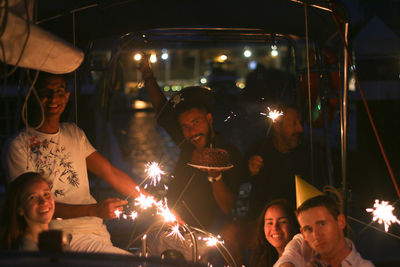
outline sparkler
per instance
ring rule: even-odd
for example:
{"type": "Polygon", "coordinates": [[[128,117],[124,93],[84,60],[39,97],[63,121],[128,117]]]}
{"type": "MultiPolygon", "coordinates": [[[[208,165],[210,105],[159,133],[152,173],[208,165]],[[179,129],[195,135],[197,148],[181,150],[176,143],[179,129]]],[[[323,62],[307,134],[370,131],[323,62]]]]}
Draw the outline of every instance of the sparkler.
{"type": "MultiPolygon", "coordinates": [[[[134,198],[134,206],[142,210],[146,210],[155,207],[157,215],[160,215],[165,223],[170,223],[169,233],[165,236],[174,238],[180,240],[185,240],[184,236],[180,230],[180,224],[177,220],[176,216],[171,212],[168,206],[166,197],[162,200],[158,201],[153,196],[142,193],[140,188],[138,185],[136,189],[140,196],[134,198]]],[[[156,186],[161,180],[161,176],[165,174],[165,172],[161,170],[160,166],[156,161],[146,163],[145,168],[145,173],[147,174],[147,178],[150,179],[150,183],[145,185],[145,189],[150,185],[156,186]]],[[[217,237],[211,236],[203,238],[209,248],[224,243],[220,238],[219,234],[217,237]]],[[[122,213],[122,219],[132,218],[130,219],[135,220],[139,215],[137,211],[132,211],[131,214],[123,214],[123,212],[119,210],[114,211],[116,217],[120,218],[122,213]]],[[[232,111],[231,114],[225,121],[229,120],[232,117],[237,116],[232,111]]],[[[147,236],[146,234],[142,236],[142,240],[146,240],[147,236]]],[[[164,185],[165,190],[168,190],[168,186],[164,185]]]]}
{"type": "Polygon", "coordinates": [[[138,214],[136,211],[132,211],[131,214],[125,214],[121,211],[117,209],[117,210],[114,211],[115,214],[118,219],[121,219],[122,216],[123,219],[127,219],[129,217],[133,220],[135,220],[137,218],[138,214]]]}
{"type": "Polygon", "coordinates": [[[262,115],[266,116],[272,120],[274,123],[275,121],[278,117],[279,117],[283,115],[283,112],[278,110],[272,110],[268,107],[267,107],[269,112],[267,113],[269,114],[263,113],[259,113],[262,115]]]}
{"type": "Polygon", "coordinates": [[[130,215],[131,219],[134,220],[137,218],[138,214],[136,211],[132,211],[130,215]]]}
{"type": "Polygon", "coordinates": [[[176,222],[177,220],[175,216],[169,209],[167,204],[167,200],[165,199],[163,200],[166,202],[162,203],[157,203],[157,214],[162,216],[164,218],[164,222],[176,222]]]}
{"type": "Polygon", "coordinates": [[[378,221],[379,224],[384,224],[385,230],[387,232],[389,227],[392,223],[396,223],[400,224],[400,219],[399,221],[395,215],[393,215],[393,213],[394,207],[386,202],[388,201],[383,201],[379,204],[380,200],[375,200],[374,208],[370,208],[366,209],[367,212],[371,212],[373,215],[373,221],[378,221]]]}
{"type": "Polygon", "coordinates": [[[178,238],[180,240],[185,240],[184,236],[181,233],[179,229],[180,225],[178,223],[174,225],[170,228],[170,232],[167,236],[167,237],[172,236],[178,238]]]}
{"type": "Polygon", "coordinates": [[[145,210],[153,206],[153,204],[158,204],[155,200],[153,196],[145,196],[144,194],[140,193],[140,196],[136,198],[135,199],[135,206],[139,206],[141,209],[145,210]]]}
{"type": "Polygon", "coordinates": [[[120,215],[123,213],[121,211],[117,209],[117,210],[114,211],[115,215],[119,218],[117,219],[120,219],[120,215]]]}
{"type": "Polygon", "coordinates": [[[213,236],[206,237],[202,238],[201,237],[197,238],[200,240],[203,239],[205,242],[206,240],[206,244],[208,247],[212,247],[217,245],[218,244],[223,244],[224,242],[225,241],[221,240],[221,236],[219,234],[217,237],[213,236]]]}
{"type": "Polygon", "coordinates": [[[226,119],[223,121],[226,122],[232,118],[238,116],[233,112],[231,111],[230,115],[228,115],[226,119]]]}
{"type": "Polygon", "coordinates": [[[161,170],[160,165],[156,162],[152,161],[154,162],[150,162],[145,165],[146,166],[145,171],[150,179],[151,179],[150,184],[154,185],[155,186],[159,183],[161,179],[161,175],[164,175],[165,173],[165,172],[161,170]]]}

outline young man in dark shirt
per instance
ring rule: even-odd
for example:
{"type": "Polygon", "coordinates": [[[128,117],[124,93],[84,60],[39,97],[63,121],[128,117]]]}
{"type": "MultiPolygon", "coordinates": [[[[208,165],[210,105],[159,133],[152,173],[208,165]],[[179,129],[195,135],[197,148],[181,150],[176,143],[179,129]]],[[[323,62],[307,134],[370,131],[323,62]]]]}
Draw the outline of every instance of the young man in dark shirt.
{"type": "Polygon", "coordinates": [[[213,129],[211,107],[213,99],[210,88],[198,86],[187,87],[176,94],[168,101],[158,85],[150,67],[147,57],[144,57],[140,68],[147,91],[158,117],[158,124],[164,128],[181,150],[174,174],[175,178],[170,183],[167,195],[169,207],[177,212],[184,221],[190,225],[209,231],[219,231],[224,224],[231,219],[231,212],[235,204],[238,187],[242,176],[243,162],[239,150],[227,142],[213,129]],[[226,170],[226,168],[195,168],[188,165],[192,160],[193,153],[202,153],[204,148],[211,147],[225,150],[229,153],[233,168],[226,170]]]}

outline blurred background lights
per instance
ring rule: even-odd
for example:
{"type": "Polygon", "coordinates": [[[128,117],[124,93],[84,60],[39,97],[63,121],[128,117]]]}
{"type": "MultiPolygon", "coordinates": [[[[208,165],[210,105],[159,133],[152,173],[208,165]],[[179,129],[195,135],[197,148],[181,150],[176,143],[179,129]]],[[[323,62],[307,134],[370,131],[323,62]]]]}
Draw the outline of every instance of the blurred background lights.
{"type": "Polygon", "coordinates": [[[252,55],[251,51],[247,49],[245,49],[244,54],[244,56],[248,58],[249,57],[252,55]]]}
{"type": "Polygon", "coordinates": [[[245,83],[240,81],[238,81],[237,83],[236,81],[236,86],[241,89],[244,89],[245,87],[245,83]]]}
{"type": "Polygon", "coordinates": [[[274,57],[278,56],[277,46],[275,45],[271,45],[271,50],[272,48],[271,52],[271,56],[274,57]]]}
{"type": "Polygon", "coordinates": [[[227,56],[224,54],[222,54],[219,58],[221,62],[223,62],[227,60],[227,56]]]}
{"type": "Polygon", "coordinates": [[[153,63],[157,62],[157,58],[155,54],[152,54],[150,57],[150,62],[153,63]]]}
{"type": "Polygon", "coordinates": [[[352,76],[349,80],[349,91],[353,91],[352,92],[356,91],[356,81],[354,76],[352,76]]]}
{"type": "Polygon", "coordinates": [[[142,57],[143,56],[139,53],[136,53],[133,58],[135,61],[140,61],[142,57]]]}
{"type": "Polygon", "coordinates": [[[180,91],[182,88],[182,86],[178,85],[174,85],[171,87],[172,91],[180,91]]]}
{"type": "Polygon", "coordinates": [[[257,62],[255,61],[251,61],[248,63],[248,67],[251,71],[252,70],[256,69],[257,65],[257,62]]]}
{"type": "Polygon", "coordinates": [[[200,83],[202,84],[206,84],[207,83],[207,79],[203,77],[200,79],[200,83]]]}
{"type": "Polygon", "coordinates": [[[149,103],[146,102],[141,100],[135,100],[133,103],[133,108],[136,109],[142,109],[147,108],[149,107],[149,103]]]}
{"type": "Polygon", "coordinates": [[[163,48],[161,57],[163,60],[167,60],[169,56],[166,49],[164,49],[163,48]]]}

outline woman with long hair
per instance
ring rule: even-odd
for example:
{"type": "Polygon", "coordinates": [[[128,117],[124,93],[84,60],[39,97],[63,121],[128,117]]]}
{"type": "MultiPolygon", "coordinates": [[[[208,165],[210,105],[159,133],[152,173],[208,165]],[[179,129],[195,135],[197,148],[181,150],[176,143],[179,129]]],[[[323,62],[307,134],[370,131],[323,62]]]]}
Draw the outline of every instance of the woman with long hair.
{"type": "Polygon", "coordinates": [[[259,217],[257,224],[255,246],[252,252],[250,262],[250,266],[255,267],[259,267],[272,266],[278,259],[281,256],[286,245],[298,231],[298,224],[294,214],[294,208],[293,210],[285,199],[278,199],[268,202],[259,217]]]}
{"type": "Polygon", "coordinates": [[[1,249],[38,250],[38,241],[40,232],[48,230],[48,225],[54,215],[55,203],[50,188],[46,180],[38,173],[28,172],[21,175],[11,182],[7,190],[0,224],[0,243],[1,249]]]}

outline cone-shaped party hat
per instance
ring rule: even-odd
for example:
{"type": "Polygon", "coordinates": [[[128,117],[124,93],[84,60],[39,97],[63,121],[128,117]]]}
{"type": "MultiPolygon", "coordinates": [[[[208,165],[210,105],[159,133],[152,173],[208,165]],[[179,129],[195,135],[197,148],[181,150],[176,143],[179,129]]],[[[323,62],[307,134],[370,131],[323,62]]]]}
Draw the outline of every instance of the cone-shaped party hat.
{"type": "Polygon", "coordinates": [[[296,197],[296,204],[297,208],[304,202],[309,199],[316,196],[321,195],[323,195],[323,193],[313,186],[305,181],[301,178],[295,174],[296,197]]]}

